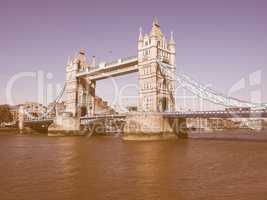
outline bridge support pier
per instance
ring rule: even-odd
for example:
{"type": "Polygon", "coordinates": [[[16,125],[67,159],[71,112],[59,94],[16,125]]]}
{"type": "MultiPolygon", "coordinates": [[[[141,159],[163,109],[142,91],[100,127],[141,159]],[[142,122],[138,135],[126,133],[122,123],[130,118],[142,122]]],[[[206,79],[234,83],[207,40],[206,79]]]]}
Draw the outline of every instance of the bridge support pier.
{"type": "Polygon", "coordinates": [[[180,138],[184,138],[182,139],[188,138],[188,131],[186,118],[169,118],[169,121],[173,130],[173,132],[180,138]]]}
{"type": "Polygon", "coordinates": [[[177,139],[178,135],[176,131],[176,126],[173,122],[175,121],[167,117],[165,117],[159,113],[136,113],[126,117],[126,123],[124,127],[124,131],[123,139],[126,140],[156,140],[177,139]]]}
{"type": "Polygon", "coordinates": [[[95,93],[96,87],[96,81],[91,81],[91,84],[89,90],[90,88],[90,96],[91,100],[90,98],[91,103],[90,104],[90,113],[91,115],[95,115],[95,105],[96,97],[95,93]]]}
{"type": "Polygon", "coordinates": [[[22,106],[19,107],[18,120],[18,126],[20,133],[22,133],[24,129],[24,107],[22,106]]]}
{"type": "Polygon", "coordinates": [[[80,124],[80,117],[73,117],[72,113],[65,112],[60,115],[56,116],[56,117],[53,124],[50,125],[48,129],[48,135],[51,136],[62,136],[79,135],[83,135],[85,134],[81,131],[80,124]]]}

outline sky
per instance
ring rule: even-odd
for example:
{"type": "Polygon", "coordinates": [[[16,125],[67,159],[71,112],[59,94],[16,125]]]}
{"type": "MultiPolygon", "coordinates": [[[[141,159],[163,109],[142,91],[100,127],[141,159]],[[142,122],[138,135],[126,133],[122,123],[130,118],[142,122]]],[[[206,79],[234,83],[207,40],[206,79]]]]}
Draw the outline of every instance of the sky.
{"type": "MultiPolygon", "coordinates": [[[[142,26],[144,32],[150,32],[153,15],[158,18],[162,30],[168,38],[172,30],[175,34],[177,57],[177,69],[186,73],[203,84],[208,84],[217,91],[228,94],[236,84],[243,80],[246,85],[231,93],[232,96],[245,100],[250,100],[253,92],[260,90],[262,101],[267,102],[267,45],[267,1],[263,0],[167,0],[163,1],[125,0],[108,1],[98,0],[40,0],[0,0],[0,104],[9,103],[10,99],[6,92],[13,80],[27,72],[29,77],[19,78],[12,88],[12,99],[14,104],[30,101],[37,101],[38,92],[38,83],[34,74],[38,72],[44,76],[44,85],[49,88],[55,88],[64,83],[65,77],[65,67],[68,57],[78,52],[80,48],[84,48],[89,58],[95,55],[98,62],[114,60],[118,58],[137,55],[137,41],[139,33],[139,27],[142,26]],[[251,84],[249,79],[254,72],[261,75],[260,83],[251,84]]],[[[97,82],[97,94],[107,100],[111,100],[114,91],[109,80],[97,82]]],[[[127,84],[134,84],[138,81],[137,73],[116,79],[120,88],[127,84]]],[[[137,95],[137,89],[133,87],[126,92],[137,95]]]]}

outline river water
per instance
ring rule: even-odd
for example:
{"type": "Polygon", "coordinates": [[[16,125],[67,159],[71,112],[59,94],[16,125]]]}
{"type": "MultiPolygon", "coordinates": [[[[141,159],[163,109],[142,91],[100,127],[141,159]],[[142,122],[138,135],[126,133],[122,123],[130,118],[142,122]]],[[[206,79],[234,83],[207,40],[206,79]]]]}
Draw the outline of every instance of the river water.
{"type": "Polygon", "coordinates": [[[267,200],[267,142],[241,141],[205,140],[186,140],[145,142],[123,141],[119,138],[113,137],[72,137],[54,138],[42,136],[0,136],[0,200],[69,200],[82,200],[86,199],[95,200],[179,200],[201,199],[206,200],[224,199],[243,200],[267,200]]]}

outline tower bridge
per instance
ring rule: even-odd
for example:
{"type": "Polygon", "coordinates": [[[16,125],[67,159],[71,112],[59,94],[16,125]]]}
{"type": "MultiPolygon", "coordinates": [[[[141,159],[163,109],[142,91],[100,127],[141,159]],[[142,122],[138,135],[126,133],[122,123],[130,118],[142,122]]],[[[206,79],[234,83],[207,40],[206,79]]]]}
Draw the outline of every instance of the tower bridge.
{"type": "Polygon", "coordinates": [[[175,79],[174,79],[176,71],[175,62],[176,53],[175,42],[172,34],[168,41],[161,31],[158,21],[154,18],[151,31],[149,34],[143,34],[141,28],[140,31],[138,41],[138,55],[133,57],[119,59],[114,62],[108,63],[102,63],[97,66],[94,59],[92,63],[88,63],[84,50],[80,50],[79,55],[68,62],[66,69],[66,88],[65,92],[66,96],[66,112],[70,112],[74,116],[79,116],[80,107],[82,106],[86,108],[88,115],[95,115],[95,99],[96,81],[111,77],[119,76],[130,73],[138,72],[139,86],[139,95],[138,112],[152,112],[175,111],[175,102],[174,98],[175,84],[175,79]],[[160,68],[159,61],[169,65],[167,67],[160,68]]]}
{"type": "Polygon", "coordinates": [[[126,136],[141,133],[156,135],[164,133],[167,135],[173,135],[173,129],[172,124],[175,119],[178,124],[183,122],[188,118],[238,118],[267,117],[267,104],[260,104],[243,101],[221,94],[207,87],[184,74],[180,73],[176,74],[176,45],[173,34],[171,32],[169,39],[165,37],[160,28],[159,22],[154,18],[150,33],[143,34],[142,29],[140,29],[137,45],[137,56],[122,58],[116,60],[108,63],[103,63],[96,64],[95,57],[90,63],[86,55],[85,50],[81,49],[78,55],[67,62],[66,69],[66,77],[65,86],[56,101],[60,101],[64,93],[65,112],[57,115],[49,129],[51,131],[57,132],[61,131],[66,132],[79,132],[81,127],[91,123],[96,120],[113,120],[122,119],[125,123],[124,132],[126,136]],[[96,87],[97,81],[136,72],[138,73],[139,96],[137,113],[118,113],[112,109],[100,98],[96,96],[96,87]],[[180,112],[176,110],[175,91],[177,85],[181,86],[188,91],[207,101],[227,107],[233,107],[248,108],[250,110],[229,112],[230,111],[212,111],[180,112]]]}

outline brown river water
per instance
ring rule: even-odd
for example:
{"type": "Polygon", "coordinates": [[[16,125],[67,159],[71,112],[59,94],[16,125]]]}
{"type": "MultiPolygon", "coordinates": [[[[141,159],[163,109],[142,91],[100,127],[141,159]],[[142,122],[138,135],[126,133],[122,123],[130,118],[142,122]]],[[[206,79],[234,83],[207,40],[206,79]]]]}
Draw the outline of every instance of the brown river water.
{"type": "Polygon", "coordinates": [[[218,199],[247,200],[267,200],[267,142],[239,141],[213,140],[185,140],[137,142],[133,141],[123,141],[119,138],[113,137],[68,137],[56,138],[41,136],[0,136],[0,200],[7,200],[106,200],[190,200],[194,199],[213,200],[218,199]]]}

